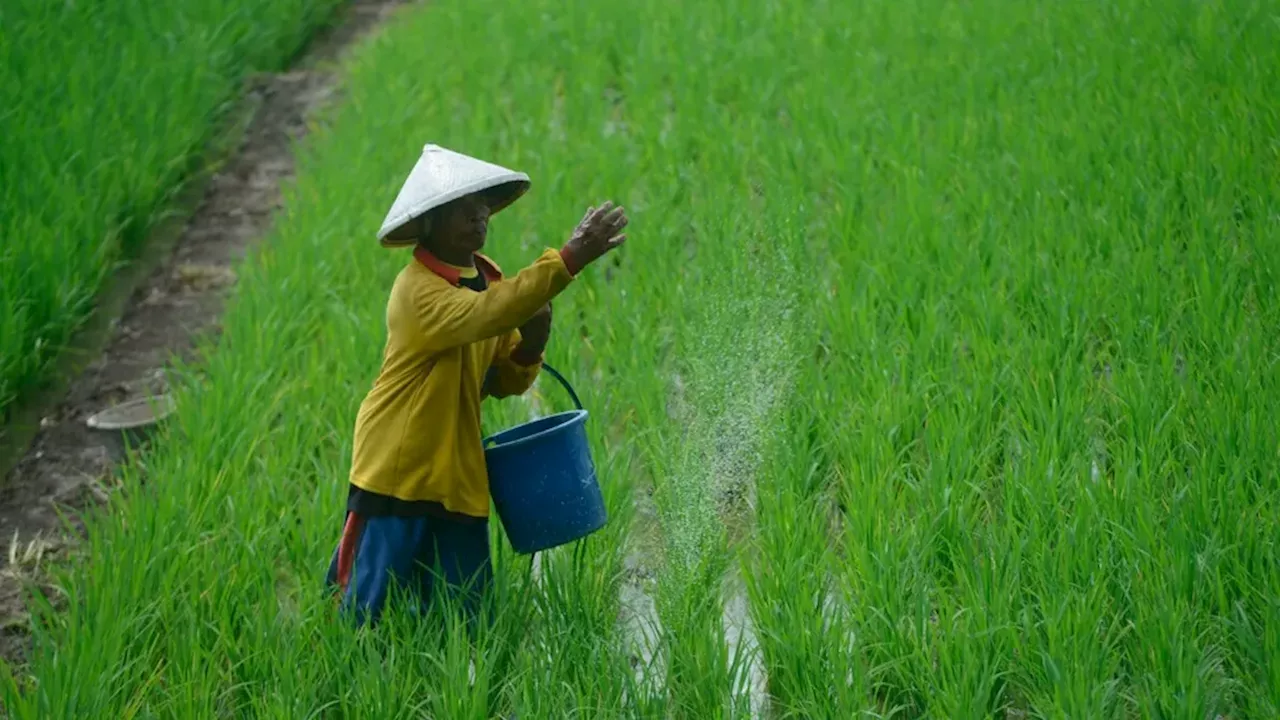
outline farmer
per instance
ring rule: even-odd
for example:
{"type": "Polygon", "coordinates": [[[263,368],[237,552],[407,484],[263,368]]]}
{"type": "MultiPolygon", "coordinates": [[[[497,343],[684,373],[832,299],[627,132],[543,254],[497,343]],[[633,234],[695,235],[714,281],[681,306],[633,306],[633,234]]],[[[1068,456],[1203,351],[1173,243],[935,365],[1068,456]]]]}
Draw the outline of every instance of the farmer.
{"type": "Polygon", "coordinates": [[[446,590],[473,615],[491,577],[488,527],[489,493],[480,422],[481,399],[524,394],[537,378],[551,326],[550,302],[587,266],[624,242],[625,213],[610,203],[589,210],[560,250],[546,250],[533,264],[508,279],[481,251],[485,243],[490,217],[522,196],[531,185],[527,176],[428,144],[391,208],[378,236],[384,247],[414,246],[413,256],[391,287],[386,317],[388,335],[380,373],[358,411],[344,527],[326,581],[341,594],[341,608],[355,613],[358,622],[377,622],[394,586],[416,598],[418,610],[425,610],[437,591],[446,590]]]}

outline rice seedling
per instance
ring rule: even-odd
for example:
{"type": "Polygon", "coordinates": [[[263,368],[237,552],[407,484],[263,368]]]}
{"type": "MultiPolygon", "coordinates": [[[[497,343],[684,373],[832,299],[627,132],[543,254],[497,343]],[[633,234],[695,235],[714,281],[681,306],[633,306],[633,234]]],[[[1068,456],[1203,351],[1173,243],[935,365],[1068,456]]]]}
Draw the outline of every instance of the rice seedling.
{"type": "MultiPolygon", "coordinates": [[[[1270,717],[1278,709],[1280,484],[1275,283],[1280,217],[1276,137],[1277,29],[1264,2],[1122,3],[771,2],[677,5],[646,0],[490,5],[445,0],[408,15],[349,59],[346,96],[309,143],[275,231],[245,267],[221,336],[188,375],[167,441],[125,473],[126,492],[90,528],[85,554],[65,569],[66,612],[37,609],[34,660],[0,687],[14,717],[199,714],[435,716],[798,717],[1270,717]],[[634,230],[627,250],[558,300],[550,360],[574,379],[591,409],[590,433],[613,521],[602,534],[539,558],[537,573],[499,541],[498,584],[513,601],[475,641],[447,623],[402,618],[366,638],[339,625],[318,586],[337,531],[354,411],[379,359],[386,287],[405,257],[377,251],[371,236],[405,169],[428,140],[528,170],[536,190],[495,220],[491,251],[509,271],[561,240],[586,205],[608,195],[628,207],[634,230]],[[654,666],[636,669],[621,602],[628,562],[652,570],[658,621],[654,666]],[[749,650],[724,629],[726,578],[740,569],[757,646],[749,650]],[[756,663],[765,677],[770,707],[752,706],[745,670],[756,663]]],[[[537,399],[488,409],[491,428],[566,405],[555,386],[540,384],[537,399]]]]}
{"type": "Polygon", "coordinates": [[[0,105],[0,225],[6,237],[0,259],[0,420],[16,398],[47,380],[51,364],[94,305],[94,296],[117,265],[133,257],[148,228],[166,212],[170,197],[208,141],[220,115],[239,92],[246,74],[280,67],[330,14],[339,0],[290,0],[283,2],[202,0],[178,2],[49,3],[38,0],[15,0],[0,10],[0,105]]]}
{"type": "Polygon", "coordinates": [[[1233,597],[1232,583],[1265,587],[1269,573],[1242,570],[1229,582],[1216,569],[1225,556],[1223,510],[1251,516],[1274,501],[1273,454],[1237,449],[1222,463],[1217,431],[1264,443],[1271,431],[1250,429],[1251,402],[1227,389],[1268,385],[1253,369],[1224,372],[1221,364],[1251,342],[1266,311],[1253,299],[1271,271],[1255,252],[1274,243],[1276,226],[1242,210],[1253,203],[1274,204],[1274,189],[1224,146],[1227,135],[1202,130],[1205,117],[1274,126],[1276,116],[1255,103],[1261,86],[1276,74],[1253,62],[1244,21],[1257,6],[1212,5],[1160,14],[1138,2],[1102,13],[1063,7],[1007,8],[999,22],[955,8],[925,38],[929,56],[950,59],[939,72],[878,76],[866,84],[916,98],[920,81],[930,85],[928,124],[915,123],[911,107],[877,145],[884,149],[853,183],[876,190],[865,207],[895,207],[899,212],[839,218],[847,244],[833,248],[841,268],[843,302],[826,310],[836,352],[827,366],[828,440],[844,472],[846,576],[879,703],[910,714],[977,718],[1005,708],[1046,716],[1229,716],[1267,705],[1271,691],[1230,669],[1241,663],[1223,606],[1208,597],[1233,597]],[[1239,83],[1231,108],[1181,105],[1181,83],[1206,73],[1239,83]],[[1036,129],[1023,132],[1004,123],[1020,118],[1036,129]],[[1079,40],[1073,45],[1060,41],[1068,26],[1079,40]],[[978,68],[939,83],[954,68],[978,68]]]}

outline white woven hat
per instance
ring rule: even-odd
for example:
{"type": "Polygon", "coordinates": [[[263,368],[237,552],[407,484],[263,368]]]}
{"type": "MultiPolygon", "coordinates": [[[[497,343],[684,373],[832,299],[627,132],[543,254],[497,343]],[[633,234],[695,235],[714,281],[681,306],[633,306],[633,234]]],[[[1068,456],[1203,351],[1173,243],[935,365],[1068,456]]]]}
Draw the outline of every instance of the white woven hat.
{"type": "Polygon", "coordinates": [[[531,184],[528,175],[492,164],[428,143],[392,205],[377,236],[383,247],[397,247],[415,244],[424,228],[421,224],[409,222],[436,208],[471,193],[484,192],[489,203],[491,213],[495,214],[511,204],[528,190],[531,184]]]}

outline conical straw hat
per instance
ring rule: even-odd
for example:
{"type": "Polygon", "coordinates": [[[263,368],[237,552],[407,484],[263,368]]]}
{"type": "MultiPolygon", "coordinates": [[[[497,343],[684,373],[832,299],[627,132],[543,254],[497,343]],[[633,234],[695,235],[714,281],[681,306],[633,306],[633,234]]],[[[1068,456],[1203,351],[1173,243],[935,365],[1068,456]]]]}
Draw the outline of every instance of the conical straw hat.
{"type": "Polygon", "coordinates": [[[484,191],[489,201],[491,213],[496,213],[513,203],[529,189],[530,181],[527,175],[470,157],[429,143],[406,180],[385,219],[377,236],[383,247],[397,247],[415,244],[422,230],[421,226],[410,221],[437,207],[469,194],[484,191]]]}

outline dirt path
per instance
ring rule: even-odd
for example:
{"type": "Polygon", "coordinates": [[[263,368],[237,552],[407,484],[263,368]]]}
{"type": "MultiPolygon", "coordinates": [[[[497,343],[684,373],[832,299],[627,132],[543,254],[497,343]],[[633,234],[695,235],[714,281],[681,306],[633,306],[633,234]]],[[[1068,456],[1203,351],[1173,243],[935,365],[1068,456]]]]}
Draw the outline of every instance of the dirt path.
{"type": "Polygon", "coordinates": [[[108,496],[114,456],[111,448],[83,424],[88,416],[111,404],[167,390],[163,369],[172,356],[189,357],[199,336],[216,331],[223,301],[235,280],[234,267],[267,228],[280,201],[280,184],[293,175],[291,143],[306,133],[306,118],[335,92],[332,60],[407,0],[353,0],[340,10],[333,26],[318,36],[288,72],[259,77],[244,100],[252,116],[238,147],[204,187],[198,206],[156,268],[131,295],[100,356],[70,383],[70,389],[54,406],[46,409],[33,443],[0,487],[0,583],[0,658],[21,662],[27,642],[27,616],[24,609],[23,585],[41,578],[40,566],[75,543],[75,534],[64,531],[59,511],[71,517],[108,496]]]}

